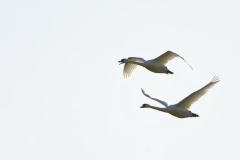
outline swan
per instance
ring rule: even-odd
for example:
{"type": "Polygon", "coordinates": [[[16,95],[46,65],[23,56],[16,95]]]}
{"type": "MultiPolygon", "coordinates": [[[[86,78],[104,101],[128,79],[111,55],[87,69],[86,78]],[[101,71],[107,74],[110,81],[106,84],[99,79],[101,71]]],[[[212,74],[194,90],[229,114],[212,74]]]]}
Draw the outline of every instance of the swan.
{"type": "Polygon", "coordinates": [[[147,69],[152,72],[157,73],[173,74],[165,65],[171,60],[177,57],[179,57],[185,61],[190,67],[192,70],[192,66],[185,60],[182,57],[175,53],[171,51],[168,51],[154,59],[148,60],[147,61],[142,58],[136,57],[130,57],[127,59],[122,59],[119,61],[119,65],[125,63],[123,73],[124,78],[126,79],[130,77],[134,69],[139,65],[147,69]]]}
{"type": "Polygon", "coordinates": [[[195,117],[199,117],[198,115],[188,110],[192,104],[202,97],[203,95],[207,93],[209,89],[213,87],[214,85],[220,81],[218,77],[216,76],[215,75],[211,82],[206,85],[202,88],[194,92],[184,99],[178,103],[174,105],[169,105],[165,102],[155,98],[152,98],[150,95],[146,94],[144,90],[142,89],[141,89],[143,94],[147,97],[160,103],[164,106],[165,106],[165,108],[161,108],[149,105],[150,104],[144,104],[139,108],[149,108],[164,112],[168,113],[176,117],[180,118],[195,117]]]}

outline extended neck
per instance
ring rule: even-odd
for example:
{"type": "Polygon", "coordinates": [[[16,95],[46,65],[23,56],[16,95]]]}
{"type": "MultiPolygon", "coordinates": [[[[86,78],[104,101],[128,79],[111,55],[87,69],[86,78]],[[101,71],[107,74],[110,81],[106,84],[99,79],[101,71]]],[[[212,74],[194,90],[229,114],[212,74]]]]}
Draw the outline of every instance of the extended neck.
{"type": "Polygon", "coordinates": [[[155,109],[156,110],[168,113],[167,108],[161,108],[148,105],[150,106],[146,107],[147,108],[155,109]]]}
{"type": "Polygon", "coordinates": [[[124,63],[130,63],[139,65],[144,67],[144,63],[140,63],[140,62],[133,61],[126,59],[124,63]]]}

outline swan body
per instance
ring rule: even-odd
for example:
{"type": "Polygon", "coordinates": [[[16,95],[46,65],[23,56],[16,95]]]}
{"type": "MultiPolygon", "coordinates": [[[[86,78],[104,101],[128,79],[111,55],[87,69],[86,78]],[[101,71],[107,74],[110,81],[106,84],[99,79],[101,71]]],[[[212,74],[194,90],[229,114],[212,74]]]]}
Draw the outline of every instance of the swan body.
{"type": "Polygon", "coordinates": [[[199,117],[198,115],[188,110],[191,106],[192,104],[198,100],[204,95],[208,92],[208,90],[214,86],[214,85],[220,81],[218,77],[216,76],[215,76],[210,83],[209,83],[202,88],[197,91],[194,92],[184,99],[178,103],[174,105],[169,105],[165,102],[155,98],[153,98],[147,94],[146,94],[144,90],[142,88],[142,93],[147,97],[160,103],[165,106],[165,108],[161,108],[149,105],[150,104],[144,104],[139,108],[149,108],[164,112],[168,113],[176,117],[180,118],[195,117],[199,117]]]}
{"type": "Polygon", "coordinates": [[[133,71],[137,66],[138,65],[143,67],[147,69],[152,72],[157,73],[173,74],[165,65],[171,60],[177,57],[179,57],[182,59],[192,68],[188,63],[188,62],[183,59],[182,57],[175,53],[171,51],[168,51],[156,58],[151,60],[147,60],[147,61],[142,58],[136,57],[130,57],[127,59],[123,59],[118,63],[123,64],[123,63],[125,64],[124,66],[123,75],[126,79],[130,77],[133,71]]]}

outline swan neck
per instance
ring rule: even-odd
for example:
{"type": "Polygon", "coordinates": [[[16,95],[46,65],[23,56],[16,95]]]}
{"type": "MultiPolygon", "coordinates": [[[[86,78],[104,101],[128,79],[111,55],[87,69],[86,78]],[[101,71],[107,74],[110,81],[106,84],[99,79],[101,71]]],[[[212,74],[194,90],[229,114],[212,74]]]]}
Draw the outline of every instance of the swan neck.
{"type": "Polygon", "coordinates": [[[147,107],[153,109],[164,112],[168,112],[167,109],[168,108],[161,108],[153,106],[149,106],[147,107]]]}
{"type": "Polygon", "coordinates": [[[142,66],[144,66],[144,63],[137,62],[135,61],[128,60],[124,63],[129,63],[136,64],[142,66]]]}

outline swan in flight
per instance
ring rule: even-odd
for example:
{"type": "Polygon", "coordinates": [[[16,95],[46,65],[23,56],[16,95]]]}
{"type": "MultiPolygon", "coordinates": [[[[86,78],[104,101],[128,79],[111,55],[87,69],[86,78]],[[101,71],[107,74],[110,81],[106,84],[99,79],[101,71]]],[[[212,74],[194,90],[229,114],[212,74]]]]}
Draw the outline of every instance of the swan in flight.
{"type": "Polygon", "coordinates": [[[214,76],[214,77],[210,83],[209,83],[205,86],[197,91],[194,92],[184,99],[178,103],[174,105],[169,105],[165,102],[155,98],[152,98],[150,95],[146,94],[144,90],[142,88],[142,93],[147,97],[160,103],[165,106],[165,108],[161,108],[149,105],[150,104],[144,104],[139,108],[149,108],[164,112],[168,113],[179,118],[196,117],[198,117],[198,115],[188,110],[192,104],[202,97],[203,95],[207,93],[209,89],[213,87],[216,83],[220,81],[218,77],[216,76],[214,76]]]}
{"type": "Polygon", "coordinates": [[[182,57],[175,53],[171,51],[168,51],[156,58],[151,60],[147,60],[147,61],[142,58],[134,57],[130,57],[127,59],[123,59],[119,61],[119,65],[125,63],[123,73],[124,78],[126,79],[130,77],[134,69],[139,65],[147,69],[152,72],[157,73],[173,74],[165,65],[171,60],[177,57],[179,57],[185,61],[192,69],[191,65],[188,64],[189,63],[182,58],[182,57]]]}

